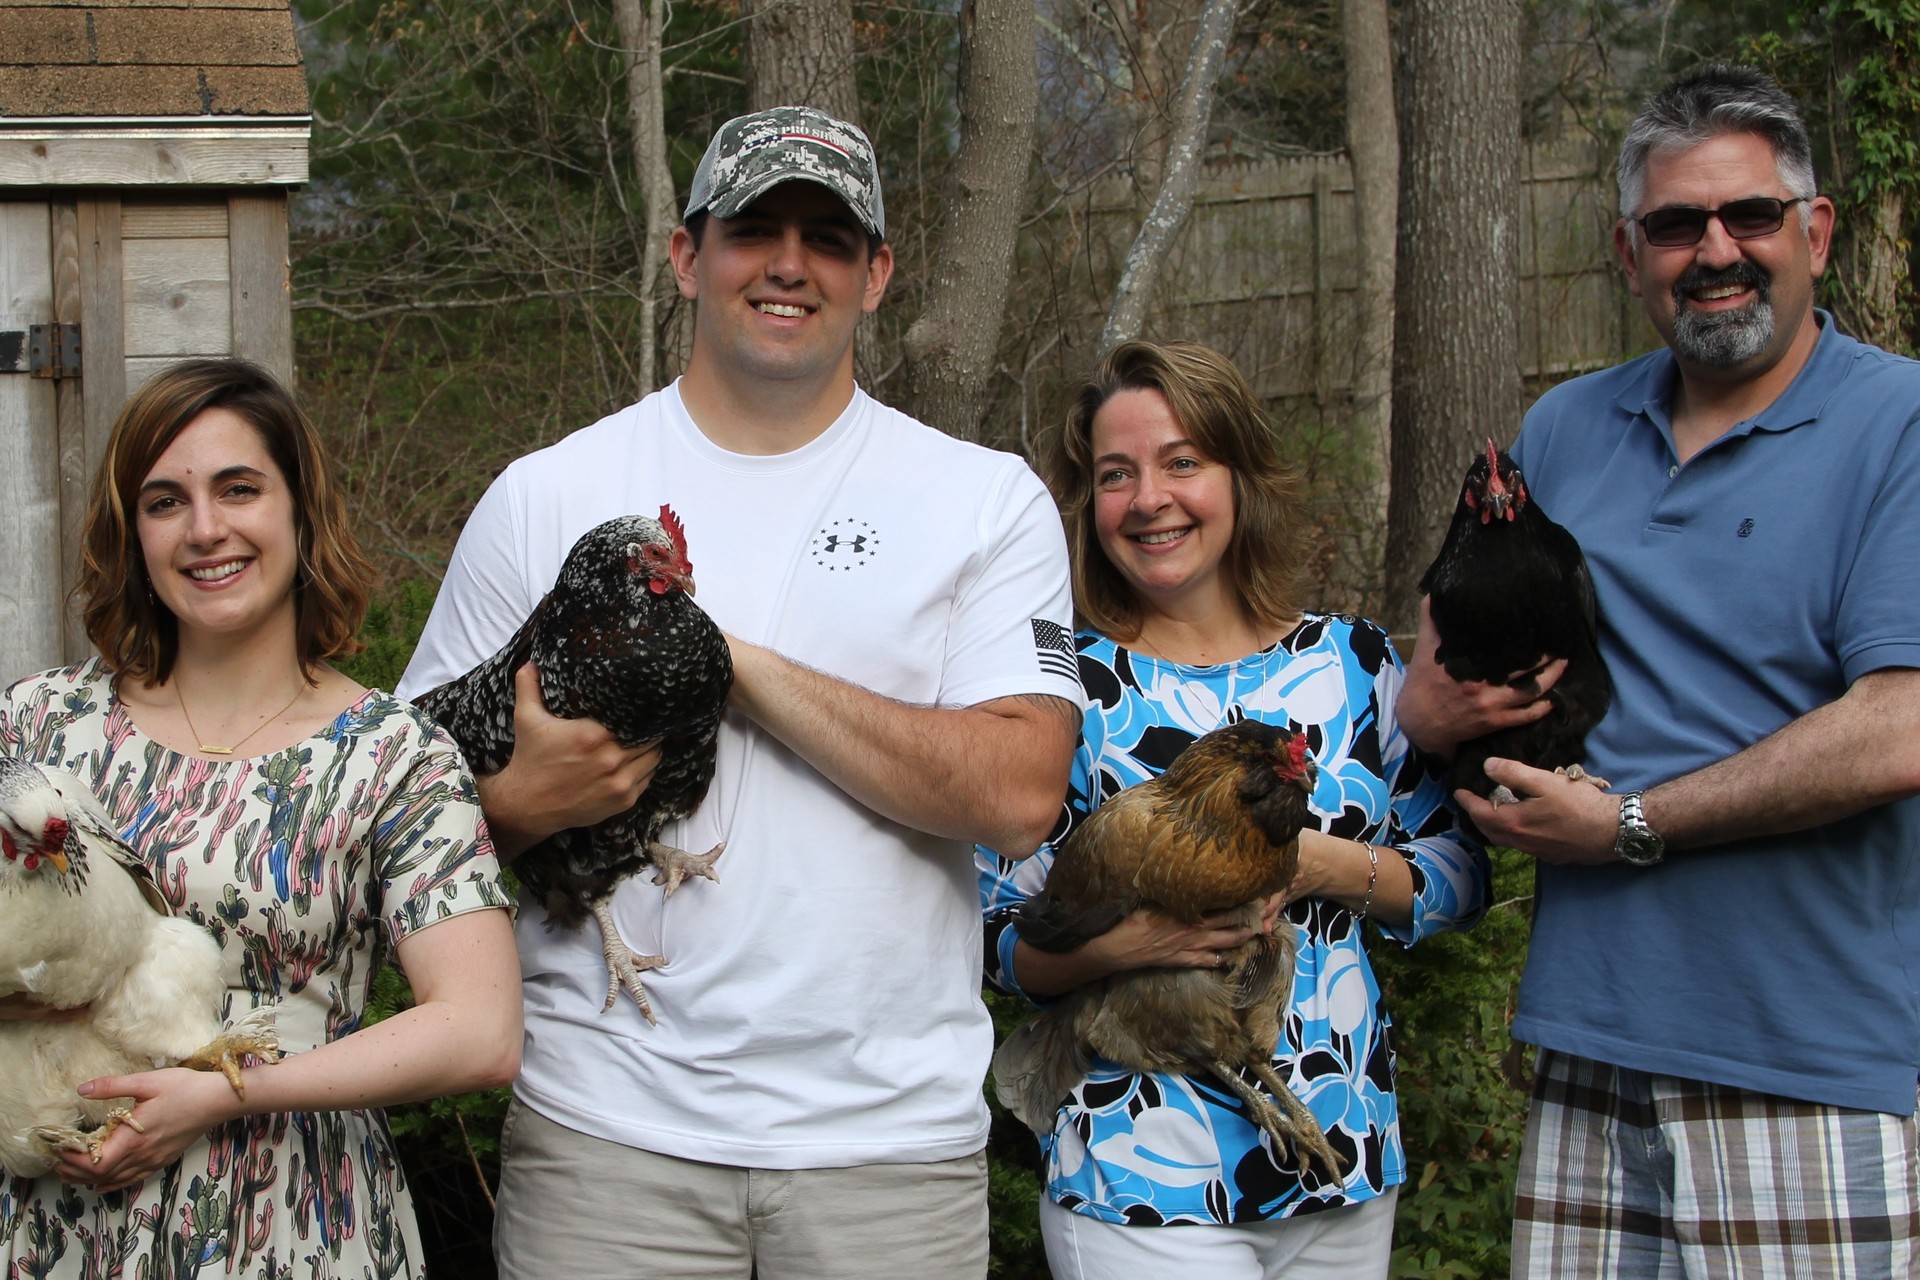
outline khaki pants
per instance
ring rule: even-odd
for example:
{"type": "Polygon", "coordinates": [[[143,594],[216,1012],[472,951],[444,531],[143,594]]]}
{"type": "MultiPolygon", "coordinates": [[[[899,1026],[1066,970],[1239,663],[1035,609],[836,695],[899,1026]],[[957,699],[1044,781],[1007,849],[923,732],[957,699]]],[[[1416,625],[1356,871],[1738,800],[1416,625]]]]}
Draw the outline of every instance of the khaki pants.
{"type": "Polygon", "coordinates": [[[988,1256],[985,1153],[943,1162],[794,1170],[765,1170],[699,1163],[642,1151],[569,1130],[515,1101],[502,1138],[503,1167],[494,1230],[494,1247],[501,1280],[748,1280],[983,1280],[988,1256]]]}

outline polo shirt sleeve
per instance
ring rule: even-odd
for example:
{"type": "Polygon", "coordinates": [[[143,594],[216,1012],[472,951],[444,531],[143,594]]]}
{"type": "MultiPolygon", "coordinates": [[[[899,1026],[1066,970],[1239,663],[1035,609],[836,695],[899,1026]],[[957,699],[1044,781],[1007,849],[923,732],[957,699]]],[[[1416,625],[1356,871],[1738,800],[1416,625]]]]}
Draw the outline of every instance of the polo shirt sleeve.
{"type": "Polygon", "coordinates": [[[512,466],[493,482],[476,506],[463,529],[420,640],[395,693],[409,701],[467,673],[506,644],[538,603],[528,592],[522,556],[526,538],[523,504],[519,500],[512,466]]]}
{"type": "MultiPolygon", "coordinates": [[[[1920,564],[1920,415],[1911,407],[1920,402],[1920,375],[1901,380],[1908,395],[1890,398],[1885,408],[1908,415],[1880,477],[1861,476],[1860,492],[1868,504],[1854,558],[1840,593],[1835,637],[1844,676],[1849,683],[1872,671],[1898,667],[1920,667],[1920,591],[1915,590],[1915,565],[1920,564]]],[[[1825,500],[1847,502],[1847,495],[1829,495],[1825,500]]]]}
{"type": "Polygon", "coordinates": [[[1051,694],[1085,706],[1073,645],[1067,550],[1059,513],[1045,487],[1024,463],[1012,458],[996,472],[981,507],[977,531],[979,552],[957,584],[941,682],[940,704],[966,706],[1014,695],[1051,694]]]}

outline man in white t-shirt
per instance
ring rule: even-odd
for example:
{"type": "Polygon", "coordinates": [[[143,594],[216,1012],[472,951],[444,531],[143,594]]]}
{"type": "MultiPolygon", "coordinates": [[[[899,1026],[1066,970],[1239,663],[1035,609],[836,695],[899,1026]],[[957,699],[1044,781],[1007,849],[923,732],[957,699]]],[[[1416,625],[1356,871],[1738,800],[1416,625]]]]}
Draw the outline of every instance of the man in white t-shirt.
{"type": "MultiPolygon", "coordinates": [[[[880,302],[893,268],[871,145],[858,129],[806,108],[774,108],[722,125],[702,161],[669,252],[681,293],[697,305],[688,370],[677,383],[507,468],[473,511],[401,691],[417,694],[469,669],[503,645],[549,587],[574,539],[602,520],[671,503],[685,524],[703,606],[729,635],[737,675],[705,804],[663,837],[681,849],[727,844],[716,882],[694,881],[667,900],[646,875],[622,883],[611,906],[631,949],[669,958],[646,978],[657,1027],[624,998],[603,1014],[605,968],[593,931],[550,930],[532,903],[517,922],[527,1005],[527,1045],[506,1134],[494,1245],[503,1277],[720,1276],[983,1277],[987,1258],[983,1080],[993,1035],[977,993],[981,960],[971,845],[1031,852],[1057,819],[1079,719],[1064,537],[1052,501],[1021,459],[953,440],[871,400],[853,382],[854,329],[880,302]]],[[[529,666],[520,675],[514,759],[480,788],[502,854],[626,809],[644,788],[658,753],[622,748],[595,722],[557,720],[543,711],[529,666]]]]}

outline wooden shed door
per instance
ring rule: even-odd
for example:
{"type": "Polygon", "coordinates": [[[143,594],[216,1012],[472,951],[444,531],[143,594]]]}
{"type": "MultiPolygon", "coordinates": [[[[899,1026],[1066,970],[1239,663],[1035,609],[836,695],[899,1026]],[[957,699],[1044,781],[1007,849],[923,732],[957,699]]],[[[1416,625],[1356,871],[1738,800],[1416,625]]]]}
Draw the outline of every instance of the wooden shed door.
{"type": "MultiPolygon", "coordinates": [[[[68,391],[53,380],[22,370],[0,373],[0,549],[0,682],[9,682],[32,671],[60,663],[64,658],[62,519],[60,400],[68,391]]],[[[61,318],[56,305],[54,206],[48,202],[0,200],[0,334],[21,333],[61,318]]],[[[61,279],[61,288],[74,289],[78,281],[61,279]]],[[[70,232],[70,219],[58,220],[70,232]]],[[[10,349],[14,340],[0,338],[10,349]]]]}

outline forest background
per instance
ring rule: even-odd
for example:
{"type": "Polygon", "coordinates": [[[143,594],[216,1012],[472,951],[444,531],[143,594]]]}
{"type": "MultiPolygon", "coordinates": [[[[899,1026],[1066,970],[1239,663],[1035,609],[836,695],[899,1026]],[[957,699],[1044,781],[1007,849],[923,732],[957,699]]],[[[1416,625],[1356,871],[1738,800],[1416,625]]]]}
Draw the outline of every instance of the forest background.
{"type": "MultiPolygon", "coordinates": [[[[404,667],[465,514],[503,465],[666,383],[684,362],[688,313],[659,264],[704,141],[732,114],[801,99],[862,122],[879,152],[898,271],[886,304],[861,332],[857,376],[867,391],[954,433],[1029,455],[1101,349],[1118,336],[1201,337],[1232,353],[1263,390],[1282,449],[1306,472],[1320,548],[1308,570],[1315,607],[1369,614],[1403,635],[1467,457],[1487,434],[1510,441],[1523,407],[1551,381],[1655,345],[1606,259],[1617,136],[1647,91],[1703,59],[1754,61],[1776,75],[1807,109],[1824,190],[1840,203],[1842,239],[1821,296],[1847,330],[1893,349],[1915,350],[1914,233],[1920,207],[1920,0],[900,0],[294,0],[314,101],[312,181],[294,200],[293,279],[299,389],[343,462],[352,510],[384,573],[354,674],[389,688],[404,667]],[[1576,179],[1550,232],[1580,262],[1557,294],[1522,270],[1550,233],[1519,196],[1545,154],[1576,179]],[[1294,164],[1312,202],[1260,217],[1261,182],[1294,164]]],[[[1524,1118],[1526,1055],[1506,1035],[1532,901],[1528,860],[1496,850],[1496,906],[1472,934],[1373,952],[1395,1023],[1403,1127],[1412,1175],[1400,1201],[1395,1276],[1504,1276],[1513,1170],[1524,1118]]],[[[503,1090],[395,1112],[436,1271],[484,1278],[503,1090]]],[[[1041,1277],[1032,1135],[1000,1116],[991,1146],[995,1275],[1041,1277]]],[[[381,978],[389,1008],[406,990],[391,972],[381,978]]]]}

